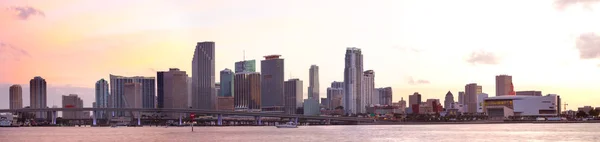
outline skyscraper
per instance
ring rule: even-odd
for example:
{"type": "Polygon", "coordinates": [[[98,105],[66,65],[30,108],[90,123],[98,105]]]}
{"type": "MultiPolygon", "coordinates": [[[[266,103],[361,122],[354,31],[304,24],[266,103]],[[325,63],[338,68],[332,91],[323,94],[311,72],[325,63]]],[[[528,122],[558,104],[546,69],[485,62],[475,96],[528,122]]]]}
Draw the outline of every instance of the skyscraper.
{"type": "Polygon", "coordinates": [[[496,81],[496,96],[513,95],[515,95],[512,84],[512,76],[504,75],[499,75],[495,77],[496,81]]]}
{"type": "Polygon", "coordinates": [[[392,105],[392,98],[393,94],[392,89],[391,87],[383,87],[385,88],[380,88],[376,89],[379,95],[377,96],[381,97],[379,99],[379,103],[377,104],[384,105],[392,105]]]}
{"type": "Polygon", "coordinates": [[[467,112],[472,113],[476,113],[477,111],[477,94],[483,93],[482,92],[482,87],[477,85],[476,83],[470,83],[472,84],[467,84],[465,87],[465,96],[464,100],[467,108],[467,112]]]}
{"type": "Polygon", "coordinates": [[[455,102],[454,101],[453,94],[449,91],[448,91],[445,97],[444,104],[444,108],[450,108],[451,104],[455,102]]]}
{"type": "Polygon", "coordinates": [[[361,82],[363,70],[363,62],[361,49],[353,47],[349,47],[351,48],[347,48],[345,57],[344,80],[344,98],[343,105],[346,113],[355,114],[361,110],[361,106],[360,105],[362,96],[361,93],[361,82]]]}
{"type": "MultiPolygon", "coordinates": [[[[155,77],[145,77],[141,76],[127,77],[115,75],[110,74],[110,83],[109,106],[113,108],[126,108],[125,104],[124,89],[124,85],[128,83],[136,83],[141,87],[136,87],[140,93],[141,100],[141,104],[140,108],[155,108],[156,97],[155,82],[155,77]]],[[[123,116],[125,112],[117,112],[117,116],[123,116]]],[[[139,96],[135,96],[136,98],[139,96]]]]}
{"type": "Polygon", "coordinates": [[[264,111],[283,111],[284,103],[284,59],[280,58],[280,55],[268,55],[270,56],[265,56],[265,60],[261,60],[261,109],[264,111]]]}
{"type": "Polygon", "coordinates": [[[216,101],[217,101],[215,89],[215,42],[198,42],[195,49],[192,64],[192,107],[196,109],[203,109],[216,110],[216,101]]]}
{"type": "MultiPolygon", "coordinates": [[[[30,80],[30,108],[47,108],[47,88],[45,79],[39,76],[37,76],[30,80]]],[[[47,118],[47,112],[35,112],[35,115],[36,119],[43,119],[47,118]]]]}
{"type": "MultiPolygon", "coordinates": [[[[303,92],[303,83],[301,80],[297,79],[290,79],[287,81],[285,81],[285,108],[285,112],[288,114],[296,114],[296,109],[300,107],[302,107],[302,103],[303,97],[302,98],[303,92]]],[[[313,99],[318,99],[316,98],[310,98],[313,99]]]]}
{"type": "Polygon", "coordinates": [[[245,61],[240,61],[235,63],[235,73],[246,72],[256,72],[256,61],[254,60],[243,60],[245,61]]]}
{"type": "Polygon", "coordinates": [[[327,97],[329,104],[329,109],[335,109],[337,107],[342,106],[343,93],[343,89],[341,88],[334,88],[331,87],[327,88],[327,97]]]}
{"type": "MultiPolygon", "coordinates": [[[[109,86],[108,81],[104,80],[105,79],[101,79],[97,81],[95,85],[95,103],[94,107],[99,108],[108,108],[109,92],[109,86]]],[[[96,111],[93,115],[97,117],[95,118],[103,119],[107,118],[107,114],[108,115],[105,111],[96,111]]]]}
{"type": "MultiPolygon", "coordinates": [[[[70,94],[67,96],[68,95],[63,95],[62,98],[62,107],[65,108],[83,108],[83,103],[82,99],[77,96],[79,95],[74,94],[70,94]]],[[[62,118],[69,119],[83,119],[83,111],[63,111],[62,114],[62,118]]]]}
{"type": "Polygon", "coordinates": [[[309,70],[309,81],[308,94],[308,98],[311,99],[317,99],[317,101],[320,97],[319,92],[319,67],[316,65],[311,65],[311,66],[309,70]]]}
{"type": "Polygon", "coordinates": [[[335,81],[331,83],[331,88],[338,88],[343,89],[344,87],[344,82],[341,82],[335,81]]]}
{"type": "Polygon", "coordinates": [[[236,110],[247,111],[256,111],[261,109],[261,77],[260,73],[256,72],[243,72],[235,74],[234,90],[236,94],[234,98],[234,106],[236,110]]]}
{"type": "Polygon", "coordinates": [[[23,102],[22,97],[23,99],[22,92],[22,87],[19,85],[15,85],[17,84],[10,86],[9,91],[9,109],[21,109],[23,106],[23,102]]]}
{"type": "Polygon", "coordinates": [[[465,102],[464,101],[465,99],[464,94],[465,96],[465,92],[461,91],[459,93],[458,100],[459,104],[464,104],[465,102]]]}
{"type": "Polygon", "coordinates": [[[404,112],[404,114],[407,107],[406,104],[407,106],[406,102],[407,103],[405,100],[404,101],[402,96],[401,99],[399,102],[401,112],[404,112]]]}
{"type": "MultiPolygon", "coordinates": [[[[158,108],[188,108],[187,103],[181,103],[183,102],[187,102],[188,95],[187,80],[188,76],[185,71],[181,71],[177,68],[170,68],[169,71],[161,71],[157,72],[157,80],[158,88],[157,86],[158,94],[158,98],[157,100],[158,108]]],[[[178,118],[178,116],[173,116],[175,114],[171,113],[172,114],[166,114],[172,116],[172,118],[178,118]]]]}
{"type": "Polygon", "coordinates": [[[376,100],[373,98],[377,97],[377,101],[379,101],[379,95],[375,88],[375,83],[374,76],[375,78],[374,71],[372,70],[368,70],[363,72],[362,81],[362,89],[361,87],[363,97],[361,99],[361,108],[360,112],[362,113],[366,113],[366,109],[365,106],[368,106],[374,104],[379,104],[379,102],[375,102],[374,100],[376,100]]]}
{"type": "Polygon", "coordinates": [[[409,107],[411,107],[411,108],[415,106],[416,104],[417,106],[422,102],[421,98],[421,94],[417,93],[419,92],[414,92],[416,93],[413,93],[413,95],[409,95],[409,107]]]}
{"type": "Polygon", "coordinates": [[[219,94],[220,97],[233,97],[234,95],[234,74],[231,70],[227,68],[221,71],[220,72],[220,88],[221,92],[219,94]]]}

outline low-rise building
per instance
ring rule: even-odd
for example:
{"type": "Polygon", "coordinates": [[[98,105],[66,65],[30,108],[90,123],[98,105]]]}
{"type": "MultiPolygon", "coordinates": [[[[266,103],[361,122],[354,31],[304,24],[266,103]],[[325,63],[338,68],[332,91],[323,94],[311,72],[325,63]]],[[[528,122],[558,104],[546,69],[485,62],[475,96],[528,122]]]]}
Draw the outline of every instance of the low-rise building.
{"type": "Polygon", "coordinates": [[[557,116],[558,106],[557,100],[558,96],[557,95],[537,96],[503,96],[491,97],[484,99],[483,107],[487,113],[490,118],[507,118],[511,116],[534,117],[542,117],[557,116]]]}

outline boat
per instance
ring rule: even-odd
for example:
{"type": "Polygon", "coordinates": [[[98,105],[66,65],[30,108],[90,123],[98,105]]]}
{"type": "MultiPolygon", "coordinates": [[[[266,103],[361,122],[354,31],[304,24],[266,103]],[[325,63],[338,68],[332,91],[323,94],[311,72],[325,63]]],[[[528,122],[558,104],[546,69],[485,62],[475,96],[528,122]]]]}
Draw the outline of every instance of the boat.
{"type": "Polygon", "coordinates": [[[278,125],[275,126],[278,128],[299,128],[296,126],[298,125],[293,122],[287,122],[286,124],[278,125]]]}

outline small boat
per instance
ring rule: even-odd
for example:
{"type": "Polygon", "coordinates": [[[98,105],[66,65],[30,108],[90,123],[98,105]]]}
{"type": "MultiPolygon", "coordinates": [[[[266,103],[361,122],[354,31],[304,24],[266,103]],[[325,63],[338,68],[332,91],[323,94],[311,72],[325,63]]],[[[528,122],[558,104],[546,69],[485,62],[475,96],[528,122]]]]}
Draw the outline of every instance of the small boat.
{"type": "Polygon", "coordinates": [[[286,124],[280,125],[276,125],[277,128],[298,128],[296,124],[293,122],[287,122],[286,124]]]}

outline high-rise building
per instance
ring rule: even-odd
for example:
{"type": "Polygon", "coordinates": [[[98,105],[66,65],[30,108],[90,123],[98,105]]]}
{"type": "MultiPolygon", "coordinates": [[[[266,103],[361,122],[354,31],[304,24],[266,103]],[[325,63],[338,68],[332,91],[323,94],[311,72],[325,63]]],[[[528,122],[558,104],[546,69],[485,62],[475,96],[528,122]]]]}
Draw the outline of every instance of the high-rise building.
{"type": "MultiPolygon", "coordinates": [[[[108,81],[104,80],[105,79],[101,79],[97,81],[95,85],[95,103],[94,107],[97,108],[107,108],[110,106],[108,105],[109,99],[109,86],[108,81]]],[[[104,111],[96,111],[94,115],[96,118],[103,119],[107,118],[108,115],[109,114],[104,111]]]]}
{"type": "Polygon", "coordinates": [[[402,112],[406,112],[405,111],[407,107],[407,103],[404,99],[403,101],[403,97],[401,97],[401,100],[399,102],[399,108],[402,112]]]}
{"type": "Polygon", "coordinates": [[[237,74],[236,72],[234,80],[235,80],[234,85],[234,92],[236,92],[234,99],[234,105],[236,110],[247,111],[260,111],[261,107],[261,77],[260,73],[256,72],[242,72],[237,74]]]}
{"type": "Polygon", "coordinates": [[[444,108],[450,108],[451,104],[454,103],[454,99],[453,94],[449,91],[448,91],[445,97],[444,104],[444,108]]]}
{"type": "MultiPolygon", "coordinates": [[[[39,76],[37,76],[30,80],[30,108],[37,109],[43,108],[47,108],[47,87],[45,79],[39,76]]],[[[47,112],[35,112],[35,115],[36,119],[46,119],[47,117],[47,112]]]]}
{"type": "MultiPolygon", "coordinates": [[[[221,95],[221,87],[219,82],[216,82],[215,85],[215,91],[217,95],[217,99],[220,93],[221,95]]],[[[218,104],[218,101],[217,102],[218,104]]]]}
{"type": "Polygon", "coordinates": [[[216,109],[216,103],[217,99],[215,89],[215,42],[198,42],[195,49],[192,64],[192,107],[196,109],[205,109],[212,110],[216,109]]]}
{"type": "Polygon", "coordinates": [[[465,92],[461,91],[460,90],[458,97],[458,103],[460,104],[464,104],[465,102],[464,101],[465,99],[464,94],[465,96],[465,92]]]}
{"type": "Polygon", "coordinates": [[[23,99],[22,92],[22,87],[19,85],[11,85],[9,89],[9,109],[21,109],[23,106],[23,102],[22,97],[23,99]]]}
{"type": "Polygon", "coordinates": [[[219,96],[224,97],[233,97],[234,95],[234,74],[231,70],[227,68],[221,71],[220,72],[220,87],[221,93],[220,91],[219,96]]]}
{"type": "Polygon", "coordinates": [[[516,95],[521,96],[542,96],[542,92],[540,91],[518,91],[517,90],[516,95]]]}
{"type": "Polygon", "coordinates": [[[256,61],[254,60],[243,60],[245,61],[240,61],[235,63],[235,73],[246,72],[256,72],[256,61]]]}
{"type": "Polygon", "coordinates": [[[187,91],[188,95],[188,99],[187,104],[188,108],[191,108],[192,106],[192,88],[193,90],[192,83],[192,78],[190,77],[187,78],[187,83],[188,89],[187,91]]]}
{"type": "Polygon", "coordinates": [[[512,78],[512,76],[504,75],[499,75],[495,77],[496,85],[496,96],[513,95],[515,95],[515,93],[513,89],[512,78]]]}
{"type": "MultiPolygon", "coordinates": [[[[62,104],[63,108],[83,108],[83,103],[82,99],[78,97],[79,96],[75,94],[71,94],[69,95],[63,95],[62,98],[62,104]]],[[[63,111],[62,114],[62,118],[69,119],[82,119],[84,118],[83,111],[63,111]]]]}
{"type": "MultiPolygon", "coordinates": [[[[124,94],[124,85],[128,83],[137,83],[140,85],[139,90],[141,92],[142,104],[141,108],[155,108],[157,102],[156,96],[155,77],[145,77],[141,76],[127,77],[115,75],[110,74],[110,90],[109,105],[113,108],[126,108],[124,104],[125,102],[123,94],[124,94]]],[[[123,112],[118,112],[118,116],[123,116],[123,112]]]]}
{"type": "MultiPolygon", "coordinates": [[[[363,72],[362,81],[362,87],[361,89],[363,98],[361,98],[361,113],[366,113],[366,106],[368,106],[374,104],[379,104],[379,102],[375,102],[373,101],[375,97],[379,98],[378,92],[375,91],[375,81],[374,79],[375,75],[373,70],[368,70],[363,72]]],[[[391,106],[391,101],[390,104],[391,106]]]]}
{"type": "Polygon", "coordinates": [[[344,82],[341,82],[335,81],[331,83],[331,88],[338,88],[343,89],[344,87],[344,82]]]}
{"type": "Polygon", "coordinates": [[[386,87],[382,88],[378,88],[377,91],[380,97],[379,100],[379,104],[382,105],[392,105],[392,95],[393,97],[392,88],[390,87],[386,87]]]}
{"type": "Polygon", "coordinates": [[[479,86],[475,83],[470,83],[472,84],[467,84],[465,87],[465,96],[464,101],[467,109],[466,109],[468,113],[476,113],[477,111],[477,94],[483,93],[482,92],[482,86],[479,86]]]}
{"type": "Polygon", "coordinates": [[[345,92],[343,104],[346,113],[354,114],[358,113],[361,109],[360,103],[361,103],[362,93],[361,89],[362,85],[361,82],[363,71],[363,57],[361,49],[353,47],[349,47],[351,48],[347,48],[345,56],[344,80],[344,94],[345,92]]]}
{"type": "Polygon", "coordinates": [[[268,55],[270,56],[265,56],[265,60],[261,60],[261,109],[264,111],[283,111],[284,105],[284,59],[280,58],[280,55],[268,55]]]}
{"type": "MultiPolygon", "coordinates": [[[[285,112],[288,114],[296,114],[296,112],[297,108],[302,107],[303,93],[303,83],[301,80],[297,79],[290,79],[287,81],[285,81],[285,98],[285,112]]],[[[309,98],[312,99],[318,99],[316,98],[309,98]]]]}
{"type": "Polygon", "coordinates": [[[329,87],[331,88],[327,88],[327,97],[329,104],[328,108],[330,109],[334,109],[337,107],[342,106],[343,93],[343,89],[341,88],[335,88],[329,87]]]}
{"type": "MultiPolygon", "coordinates": [[[[170,68],[169,71],[161,71],[157,72],[157,87],[158,93],[157,100],[158,108],[188,108],[187,103],[181,103],[183,102],[187,102],[188,96],[188,89],[187,82],[188,76],[185,71],[181,71],[177,68],[170,68]]],[[[172,116],[172,118],[178,118],[179,116],[174,113],[168,114],[172,116]]]]}
{"type": "Polygon", "coordinates": [[[417,93],[419,92],[414,92],[416,93],[413,93],[413,95],[409,95],[409,107],[411,107],[412,108],[415,104],[418,108],[418,105],[422,102],[421,99],[421,94],[417,93]]]}
{"type": "Polygon", "coordinates": [[[320,97],[319,92],[319,67],[316,65],[311,65],[311,66],[309,70],[309,81],[308,94],[308,98],[311,99],[317,99],[317,101],[320,97]]]}

